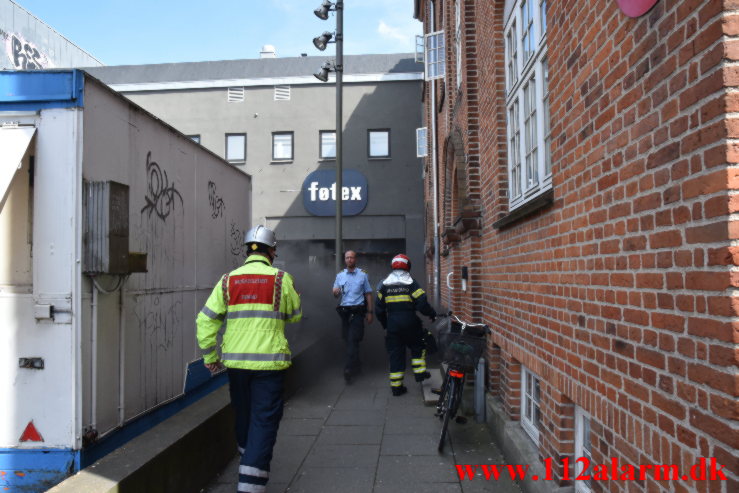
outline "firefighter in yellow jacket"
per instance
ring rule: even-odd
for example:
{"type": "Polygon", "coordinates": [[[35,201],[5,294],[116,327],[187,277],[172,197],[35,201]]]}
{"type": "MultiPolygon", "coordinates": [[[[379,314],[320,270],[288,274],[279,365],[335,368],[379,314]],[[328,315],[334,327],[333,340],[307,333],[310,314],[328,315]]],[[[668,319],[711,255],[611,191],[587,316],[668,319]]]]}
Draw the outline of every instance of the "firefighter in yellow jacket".
{"type": "Polygon", "coordinates": [[[302,316],[299,296],[294,287],[291,275],[271,266],[276,254],[276,239],[273,231],[258,225],[246,233],[247,258],[244,265],[223,276],[213,290],[197,318],[197,339],[207,368],[213,373],[225,366],[228,374],[231,403],[235,412],[236,438],[240,455],[238,492],[264,492],[268,481],[272,454],[283,409],[284,371],[289,367],[291,354],[284,333],[285,324],[299,321],[302,316]],[[225,324],[220,357],[217,347],[217,333],[225,320],[225,324]]]}

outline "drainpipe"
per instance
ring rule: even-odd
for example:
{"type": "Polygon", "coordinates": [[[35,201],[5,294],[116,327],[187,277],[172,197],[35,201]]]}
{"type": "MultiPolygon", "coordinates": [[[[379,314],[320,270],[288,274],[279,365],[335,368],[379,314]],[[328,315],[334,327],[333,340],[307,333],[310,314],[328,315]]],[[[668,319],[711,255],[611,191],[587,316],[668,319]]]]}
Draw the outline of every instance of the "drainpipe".
{"type": "MultiPolygon", "coordinates": [[[[433,262],[434,276],[433,280],[434,290],[434,304],[437,309],[440,307],[440,251],[438,197],[438,174],[437,151],[437,135],[436,131],[437,123],[436,98],[436,88],[435,79],[432,78],[430,95],[431,101],[431,140],[432,162],[433,199],[434,255],[433,262]]],[[[429,3],[431,27],[431,32],[435,32],[435,18],[434,1],[430,0],[429,3]]]]}

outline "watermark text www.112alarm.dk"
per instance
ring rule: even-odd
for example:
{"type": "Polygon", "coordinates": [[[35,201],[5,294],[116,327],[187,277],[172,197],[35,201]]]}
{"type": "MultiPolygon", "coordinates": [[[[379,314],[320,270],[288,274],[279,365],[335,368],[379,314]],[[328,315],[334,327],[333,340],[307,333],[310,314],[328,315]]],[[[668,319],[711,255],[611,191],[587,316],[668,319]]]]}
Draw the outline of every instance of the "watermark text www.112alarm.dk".
{"type": "MultiPolygon", "coordinates": [[[[639,465],[621,464],[617,458],[612,458],[608,464],[593,464],[588,458],[582,457],[575,459],[574,464],[578,473],[573,476],[570,470],[571,460],[565,456],[562,460],[562,481],[570,481],[645,480],[649,478],[656,480],[727,480],[726,476],[723,471],[724,465],[718,464],[715,458],[700,458],[697,463],[681,471],[680,466],[668,464],[643,464],[639,465]]],[[[505,464],[501,465],[491,464],[455,464],[460,480],[480,478],[487,480],[496,480],[509,478],[515,480],[523,480],[529,477],[529,465],[523,465],[505,464]]],[[[536,480],[554,480],[553,472],[556,462],[551,458],[545,458],[544,463],[544,476],[532,474],[529,479],[536,480]]]]}

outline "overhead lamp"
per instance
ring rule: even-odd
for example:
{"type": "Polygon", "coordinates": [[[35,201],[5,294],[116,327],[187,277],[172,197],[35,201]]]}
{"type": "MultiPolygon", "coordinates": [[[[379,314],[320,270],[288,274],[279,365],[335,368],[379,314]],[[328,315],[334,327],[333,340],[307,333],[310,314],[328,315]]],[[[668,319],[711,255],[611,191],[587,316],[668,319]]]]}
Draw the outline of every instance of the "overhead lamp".
{"type": "Polygon", "coordinates": [[[323,20],[328,20],[328,14],[334,4],[328,0],[324,0],[321,6],[314,10],[315,15],[319,18],[323,20]]]}
{"type": "Polygon", "coordinates": [[[317,79],[323,82],[327,82],[329,73],[335,68],[331,62],[325,62],[319,71],[313,74],[317,79]]]}
{"type": "Polygon", "coordinates": [[[333,33],[328,32],[324,32],[323,34],[313,39],[313,43],[315,47],[321,51],[325,50],[327,45],[333,37],[333,33]]]}

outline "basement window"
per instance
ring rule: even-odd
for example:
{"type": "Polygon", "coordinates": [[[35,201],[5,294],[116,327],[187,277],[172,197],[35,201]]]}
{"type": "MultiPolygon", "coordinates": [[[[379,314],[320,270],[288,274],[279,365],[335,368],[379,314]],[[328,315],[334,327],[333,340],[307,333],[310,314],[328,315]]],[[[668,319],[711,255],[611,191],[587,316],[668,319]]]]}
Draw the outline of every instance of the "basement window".
{"type": "MultiPolygon", "coordinates": [[[[592,476],[592,455],[590,435],[590,417],[583,409],[578,406],[575,410],[575,453],[574,457],[575,463],[575,477],[582,475],[592,476]],[[584,458],[588,461],[578,461],[579,458],[584,458]],[[588,468],[584,468],[587,464],[588,468]]],[[[586,480],[575,480],[575,489],[576,493],[591,493],[591,479],[586,480]]]]}
{"type": "Polygon", "coordinates": [[[534,443],[539,444],[539,432],[541,424],[540,397],[540,385],[539,378],[525,367],[522,367],[521,412],[521,426],[534,443]]]}

